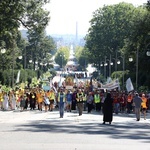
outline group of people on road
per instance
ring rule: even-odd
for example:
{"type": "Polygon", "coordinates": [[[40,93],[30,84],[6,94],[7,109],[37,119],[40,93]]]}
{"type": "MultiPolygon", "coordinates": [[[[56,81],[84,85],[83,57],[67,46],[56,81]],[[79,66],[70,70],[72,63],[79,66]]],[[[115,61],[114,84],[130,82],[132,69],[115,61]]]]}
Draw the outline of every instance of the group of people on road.
{"type": "Polygon", "coordinates": [[[140,120],[140,113],[142,112],[144,115],[144,119],[146,119],[146,112],[149,107],[150,96],[149,98],[145,93],[141,93],[140,95],[136,93],[136,94],[132,92],[127,94],[127,93],[119,91],[113,90],[109,92],[104,92],[104,90],[100,89],[96,89],[92,90],[92,91],[87,88],[77,89],[79,88],[70,89],[66,89],[62,87],[55,91],[52,87],[51,90],[45,91],[43,89],[39,88],[23,89],[19,88],[15,90],[12,90],[8,92],[3,91],[0,86],[0,106],[1,110],[6,110],[10,109],[13,110],[18,109],[21,111],[23,111],[29,108],[32,110],[38,109],[40,111],[52,111],[56,108],[59,108],[60,118],[63,118],[64,114],[64,111],[70,112],[77,109],[80,117],[86,109],[88,113],[91,113],[93,110],[98,112],[102,112],[104,116],[103,123],[109,122],[110,125],[112,121],[113,116],[112,118],[113,113],[135,113],[138,121],[140,120]]]}

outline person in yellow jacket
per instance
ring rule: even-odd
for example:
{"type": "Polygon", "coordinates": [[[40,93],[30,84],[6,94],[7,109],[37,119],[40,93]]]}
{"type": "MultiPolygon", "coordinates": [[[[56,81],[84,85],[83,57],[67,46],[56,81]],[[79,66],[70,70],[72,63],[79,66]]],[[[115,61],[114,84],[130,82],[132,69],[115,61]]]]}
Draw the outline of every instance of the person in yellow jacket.
{"type": "Polygon", "coordinates": [[[4,108],[2,106],[3,99],[3,95],[2,90],[0,85],[0,109],[4,108]]]}
{"type": "Polygon", "coordinates": [[[0,98],[1,108],[3,111],[3,106],[4,96],[4,92],[3,90],[0,94],[0,98]]]}
{"type": "Polygon", "coordinates": [[[44,96],[42,91],[38,91],[36,95],[37,97],[37,101],[39,108],[40,111],[42,111],[43,97],[44,96]]]}
{"type": "Polygon", "coordinates": [[[50,111],[53,111],[54,107],[55,94],[55,93],[52,88],[50,91],[49,97],[50,101],[50,111]]]}
{"type": "Polygon", "coordinates": [[[144,114],[144,120],[146,120],[146,116],[147,104],[147,97],[146,99],[145,94],[142,94],[142,98],[141,96],[142,101],[141,105],[143,114],[144,114]]]}
{"type": "Polygon", "coordinates": [[[94,94],[94,98],[95,108],[97,112],[101,111],[101,107],[100,94],[98,90],[96,90],[94,94]]]}

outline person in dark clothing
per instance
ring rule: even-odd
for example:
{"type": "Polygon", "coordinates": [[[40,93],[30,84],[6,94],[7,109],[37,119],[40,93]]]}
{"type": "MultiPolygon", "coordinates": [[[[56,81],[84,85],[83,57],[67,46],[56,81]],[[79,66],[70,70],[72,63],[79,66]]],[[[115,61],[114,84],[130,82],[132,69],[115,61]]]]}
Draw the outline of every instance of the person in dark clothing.
{"type": "Polygon", "coordinates": [[[87,97],[87,101],[88,109],[88,113],[92,113],[91,112],[93,108],[93,104],[94,98],[92,94],[92,92],[89,92],[88,96],[87,97]]]}
{"type": "Polygon", "coordinates": [[[77,105],[79,113],[79,116],[81,116],[83,112],[83,105],[84,99],[83,101],[84,97],[84,93],[80,90],[82,89],[80,89],[77,94],[77,105]]]}
{"type": "Polygon", "coordinates": [[[26,99],[25,104],[24,110],[25,108],[27,110],[28,107],[29,95],[26,91],[25,96],[25,101],[26,99]]]}
{"type": "Polygon", "coordinates": [[[30,101],[30,110],[34,110],[36,105],[36,94],[33,89],[32,92],[31,92],[29,97],[30,101]]]}
{"type": "Polygon", "coordinates": [[[112,98],[110,93],[107,93],[107,95],[104,102],[103,111],[103,124],[106,124],[104,123],[109,122],[109,124],[111,124],[113,117],[113,98],[112,98]]]}
{"type": "Polygon", "coordinates": [[[75,90],[72,95],[72,108],[70,109],[75,110],[76,110],[76,104],[77,106],[76,102],[77,104],[77,98],[76,100],[77,96],[77,91],[75,90]]]}

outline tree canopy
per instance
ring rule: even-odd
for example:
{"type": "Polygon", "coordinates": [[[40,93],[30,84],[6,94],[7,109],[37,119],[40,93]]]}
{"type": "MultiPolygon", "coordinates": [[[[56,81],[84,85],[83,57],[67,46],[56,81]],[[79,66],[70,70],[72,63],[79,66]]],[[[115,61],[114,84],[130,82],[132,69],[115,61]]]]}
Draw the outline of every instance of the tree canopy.
{"type": "MultiPolygon", "coordinates": [[[[125,57],[125,71],[128,70],[132,71],[129,72],[134,82],[135,80],[134,75],[135,77],[136,60],[135,62],[136,57],[137,49],[139,49],[139,57],[138,55],[139,63],[141,60],[145,60],[144,62],[139,64],[139,73],[142,77],[139,80],[139,84],[149,86],[146,82],[150,78],[145,74],[147,74],[142,67],[143,65],[147,67],[147,72],[150,72],[148,65],[149,60],[146,56],[146,46],[149,42],[150,34],[150,25],[149,27],[150,19],[150,15],[146,7],[142,6],[136,7],[131,4],[125,3],[123,2],[118,4],[105,6],[96,10],[93,14],[93,17],[90,22],[91,25],[89,29],[88,33],[85,38],[86,40],[85,49],[87,52],[88,57],[88,61],[92,63],[99,64],[106,59],[109,59],[110,55],[111,55],[112,60],[115,60],[125,57]],[[135,60],[130,65],[128,58],[131,57],[135,60]]],[[[123,68],[118,68],[121,70],[123,68]]]]}

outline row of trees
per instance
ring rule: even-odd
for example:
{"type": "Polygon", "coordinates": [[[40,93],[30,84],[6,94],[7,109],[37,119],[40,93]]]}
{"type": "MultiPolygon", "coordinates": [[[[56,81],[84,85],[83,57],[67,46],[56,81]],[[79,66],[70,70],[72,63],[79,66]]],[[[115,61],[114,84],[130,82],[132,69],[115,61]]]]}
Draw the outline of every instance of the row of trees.
{"type": "Polygon", "coordinates": [[[48,0],[30,0],[26,1],[22,0],[7,0],[3,1],[0,1],[0,24],[1,22],[0,29],[0,50],[5,49],[6,53],[0,55],[0,80],[2,84],[14,86],[15,80],[19,69],[26,69],[26,71],[21,71],[21,78],[23,81],[30,80],[35,74],[35,69],[40,77],[41,72],[42,71],[46,71],[50,64],[51,56],[55,53],[56,49],[55,43],[52,38],[47,36],[45,32],[45,29],[48,24],[50,20],[50,15],[49,17],[50,12],[44,9],[44,5],[50,1],[48,0]],[[19,29],[21,27],[27,28],[27,39],[23,39],[19,29]],[[18,59],[19,56],[22,56],[22,59],[18,59]],[[23,73],[27,72],[26,75],[23,73]],[[39,71],[39,67],[41,71],[39,71]],[[29,70],[32,69],[33,71],[29,70]]]}
{"type": "Polygon", "coordinates": [[[112,75],[112,77],[115,77],[121,73],[122,75],[120,79],[124,76],[126,80],[130,76],[135,86],[136,80],[136,74],[138,70],[138,87],[145,86],[150,89],[150,68],[149,66],[150,62],[150,58],[146,54],[148,48],[148,44],[150,44],[150,21],[149,4],[137,7],[136,7],[131,4],[125,3],[123,2],[118,4],[105,6],[97,10],[93,13],[93,17],[90,22],[91,26],[89,29],[88,33],[85,38],[86,42],[84,49],[82,52],[82,57],[88,59],[88,62],[95,64],[100,68],[100,64],[111,57],[113,62],[113,58],[116,63],[119,58],[122,64],[124,60],[125,65],[124,72],[122,67],[120,67],[116,70],[112,66],[112,71],[116,71],[112,75]],[[129,63],[129,57],[132,57],[133,61],[129,63]],[[121,59],[121,58],[125,58],[126,59],[121,59]]]}

